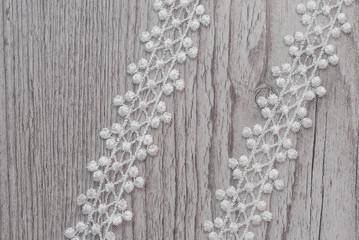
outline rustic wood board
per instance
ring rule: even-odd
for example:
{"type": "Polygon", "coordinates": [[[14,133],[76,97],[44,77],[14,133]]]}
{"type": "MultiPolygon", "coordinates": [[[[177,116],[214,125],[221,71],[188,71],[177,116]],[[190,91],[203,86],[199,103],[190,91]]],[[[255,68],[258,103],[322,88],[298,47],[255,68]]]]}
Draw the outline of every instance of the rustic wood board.
{"type": "MultiPolygon", "coordinates": [[[[0,4],[0,130],[0,239],[63,239],[63,230],[82,217],[75,203],[75,198],[93,184],[89,174],[85,169],[86,163],[99,157],[104,151],[98,132],[117,117],[111,103],[112,97],[133,87],[125,73],[126,65],[140,58],[144,49],[138,40],[139,33],[159,22],[151,6],[152,1],[141,0],[99,1],[40,1],[2,0],[0,4]]],[[[141,168],[147,181],[146,188],[133,194],[134,221],[118,231],[121,239],[207,239],[200,226],[207,219],[220,212],[213,195],[217,188],[227,186],[230,178],[227,160],[229,156],[239,156],[244,147],[240,134],[243,127],[262,121],[254,100],[259,91],[272,91],[273,83],[267,68],[290,60],[281,38],[302,28],[298,16],[294,12],[295,5],[301,1],[243,0],[202,1],[212,18],[211,27],[201,30],[195,41],[200,43],[199,59],[189,63],[180,70],[186,81],[186,90],[166,99],[168,106],[175,114],[173,123],[156,133],[156,140],[161,148],[161,156],[148,160],[141,168]]],[[[296,144],[300,154],[299,161],[285,163],[281,168],[282,177],[289,187],[286,191],[274,193],[271,203],[275,221],[258,233],[258,239],[296,239],[345,240],[359,239],[358,221],[359,99],[359,5],[346,10],[354,30],[351,35],[341,37],[338,43],[338,54],[341,58],[340,64],[321,74],[329,93],[326,98],[311,102],[309,115],[316,120],[315,127],[299,134],[296,144]]]]}

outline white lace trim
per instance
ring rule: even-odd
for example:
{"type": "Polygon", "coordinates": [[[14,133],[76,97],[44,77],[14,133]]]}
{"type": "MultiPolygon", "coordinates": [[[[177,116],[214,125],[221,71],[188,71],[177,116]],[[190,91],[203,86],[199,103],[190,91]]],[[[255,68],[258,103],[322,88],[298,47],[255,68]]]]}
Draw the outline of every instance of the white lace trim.
{"type": "Polygon", "coordinates": [[[96,161],[91,161],[86,168],[93,173],[93,178],[97,186],[80,195],[77,200],[77,204],[82,207],[82,213],[86,216],[86,220],[77,223],[75,227],[68,228],[65,232],[65,238],[76,240],[94,238],[102,240],[112,240],[117,239],[111,228],[121,225],[123,221],[132,221],[133,213],[128,208],[127,202],[124,198],[124,194],[131,193],[135,187],[140,188],[144,187],[144,180],[140,175],[136,164],[146,159],[148,155],[155,156],[158,152],[158,148],[153,142],[153,138],[148,132],[150,128],[157,129],[161,123],[170,123],[172,117],[170,113],[166,111],[166,105],[162,100],[164,95],[168,96],[172,94],[175,89],[180,91],[184,89],[184,80],[179,79],[179,72],[175,67],[177,63],[183,63],[189,58],[196,58],[198,50],[193,44],[192,40],[188,35],[190,31],[197,31],[201,25],[208,26],[211,18],[205,14],[204,6],[200,4],[200,0],[155,0],[153,6],[162,22],[162,26],[154,26],[150,32],[143,32],[140,37],[141,42],[145,43],[145,50],[150,53],[149,59],[141,58],[137,64],[133,63],[128,66],[128,72],[132,77],[133,82],[136,86],[134,91],[129,91],[123,96],[116,96],[113,101],[113,105],[118,108],[119,119],[117,123],[113,123],[110,129],[104,128],[100,133],[100,137],[106,141],[106,148],[112,151],[110,157],[102,156],[96,161]]]}
{"type": "Polygon", "coordinates": [[[247,155],[242,155],[237,159],[229,158],[229,167],[233,170],[232,175],[236,183],[223,190],[216,190],[216,197],[220,204],[221,209],[226,213],[224,218],[216,218],[212,221],[206,221],[203,226],[204,230],[209,233],[209,239],[229,239],[252,240],[256,236],[250,230],[255,226],[260,225],[262,221],[267,222],[272,221],[272,215],[268,208],[268,199],[274,188],[282,191],[285,187],[285,183],[278,179],[279,173],[275,166],[283,162],[287,159],[294,160],[298,158],[298,153],[294,148],[291,140],[301,128],[311,128],[312,120],[307,117],[306,102],[313,100],[317,94],[320,98],[326,94],[326,90],[321,84],[321,80],[318,76],[319,70],[325,69],[330,65],[337,65],[339,60],[335,52],[335,47],[329,42],[339,37],[341,32],[351,33],[351,26],[342,10],[344,5],[351,6],[355,0],[328,0],[314,1],[310,0],[306,5],[300,3],[295,11],[302,16],[301,21],[307,28],[306,32],[297,32],[292,36],[283,37],[285,44],[289,46],[289,53],[292,58],[292,63],[286,63],[279,67],[272,67],[272,74],[276,79],[276,84],[281,90],[278,95],[272,94],[267,97],[260,97],[257,102],[261,109],[262,116],[267,120],[263,126],[256,124],[252,129],[247,127],[243,128],[243,136],[246,140],[248,151],[247,155]]]}

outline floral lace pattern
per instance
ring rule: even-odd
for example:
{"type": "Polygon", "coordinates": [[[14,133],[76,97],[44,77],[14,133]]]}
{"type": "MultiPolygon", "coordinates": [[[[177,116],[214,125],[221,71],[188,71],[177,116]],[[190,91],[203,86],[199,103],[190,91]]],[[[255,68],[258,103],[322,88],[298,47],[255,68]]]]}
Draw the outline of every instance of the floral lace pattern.
{"type": "Polygon", "coordinates": [[[299,155],[292,143],[293,136],[303,128],[311,128],[312,120],[307,117],[306,102],[313,100],[316,96],[323,97],[326,93],[325,87],[321,86],[322,80],[318,75],[320,71],[325,69],[331,65],[337,65],[339,60],[335,52],[335,47],[332,42],[341,35],[341,32],[351,33],[351,26],[342,10],[344,6],[351,6],[355,0],[323,0],[315,1],[311,0],[304,4],[297,5],[296,12],[301,15],[301,23],[306,26],[306,32],[297,32],[293,35],[284,37],[284,42],[289,48],[289,53],[293,61],[271,69],[280,93],[258,98],[257,102],[261,109],[261,114],[266,120],[264,125],[256,124],[252,128],[246,127],[242,130],[248,152],[237,159],[229,158],[229,168],[233,169],[232,176],[235,183],[224,189],[217,189],[216,196],[221,208],[225,214],[224,218],[218,217],[212,221],[208,220],[203,225],[204,230],[208,233],[209,239],[230,239],[251,240],[255,238],[255,234],[251,231],[253,227],[272,220],[272,215],[268,208],[268,200],[273,189],[282,190],[286,187],[284,181],[279,179],[279,172],[275,166],[287,160],[295,160],[299,155]]]}
{"type": "Polygon", "coordinates": [[[172,114],[166,111],[166,105],[162,100],[164,96],[169,96],[176,90],[184,90],[184,80],[180,79],[180,72],[175,68],[176,64],[184,64],[188,58],[192,59],[197,57],[198,50],[189,36],[189,32],[198,30],[201,25],[208,26],[211,18],[206,14],[204,6],[200,4],[200,0],[154,0],[153,9],[157,12],[162,25],[153,27],[149,32],[143,32],[140,37],[140,41],[144,43],[144,48],[150,57],[141,59],[136,63],[129,64],[127,71],[131,76],[136,91],[129,91],[123,96],[116,96],[113,100],[113,104],[117,109],[119,117],[118,121],[109,128],[104,128],[100,133],[100,137],[106,141],[106,148],[111,151],[110,156],[103,156],[96,160],[89,162],[87,168],[93,175],[97,187],[89,189],[78,197],[77,203],[82,209],[82,213],[86,216],[86,220],[78,222],[75,227],[68,228],[65,232],[65,237],[72,240],[87,239],[113,240],[117,239],[112,229],[126,221],[132,221],[133,215],[123,195],[131,193],[135,188],[142,188],[145,183],[136,165],[150,156],[158,155],[158,148],[153,142],[153,138],[149,133],[149,129],[158,129],[161,123],[167,124],[171,122],[172,114]]]}
{"type": "MultiPolygon", "coordinates": [[[[322,80],[318,75],[320,71],[339,63],[339,58],[335,53],[334,40],[340,37],[341,33],[351,33],[351,26],[342,10],[346,6],[353,6],[354,0],[310,0],[303,4],[297,4],[296,12],[301,15],[301,23],[306,26],[306,31],[284,36],[284,42],[289,48],[289,54],[292,58],[291,63],[285,63],[280,67],[275,66],[271,70],[280,94],[258,97],[257,102],[266,121],[263,125],[257,124],[251,128],[245,127],[242,132],[248,152],[237,159],[230,157],[228,165],[232,170],[233,184],[224,189],[218,189],[215,195],[225,216],[203,222],[203,228],[208,234],[209,239],[229,239],[254,240],[255,234],[251,231],[255,227],[272,220],[272,215],[268,207],[269,198],[274,189],[282,191],[285,187],[284,181],[279,179],[279,172],[276,166],[288,160],[296,160],[299,155],[291,140],[299,130],[312,127],[312,121],[307,115],[306,103],[317,97],[323,97],[327,92],[321,84],[322,80]]],[[[88,163],[87,168],[92,174],[95,185],[77,198],[77,202],[86,219],[65,230],[65,238],[73,240],[88,239],[111,240],[117,239],[113,230],[125,222],[132,221],[133,215],[124,196],[133,192],[135,188],[143,188],[145,182],[136,165],[150,157],[158,155],[159,150],[148,130],[159,128],[162,123],[167,124],[171,122],[172,116],[167,110],[163,98],[172,94],[175,90],[183,91],[185,83],[175,66],[197,57],[198,51],[188,33],[197,31],[201,26],[208,26],[211,18],[205,14],[205,7],[200,4],[201,0],[154,0],[153,8],[157,12],[162,25],[156,26],[140,35],[140,41],[144,43],[146,57],[142,58],[136,63],[129,64],[127,70],[134,85],[134,91],[129,91],[123,96],[114,96],[113,103],[120,117],[111,127],[102,129],[99,135],[103,139],[110,154],[88,163]]]]}

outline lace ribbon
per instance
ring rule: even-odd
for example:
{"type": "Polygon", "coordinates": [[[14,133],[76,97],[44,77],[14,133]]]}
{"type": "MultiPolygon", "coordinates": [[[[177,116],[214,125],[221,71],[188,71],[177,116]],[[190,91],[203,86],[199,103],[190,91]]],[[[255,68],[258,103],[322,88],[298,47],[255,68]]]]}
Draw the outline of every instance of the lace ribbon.
{"type": "MultiPolygon", "coordinates": [[[[302,16],[301,21],[307,28],[305,32],[297,32],[292,36],[284,36],[284,43],[289,46],[289,53],[292,57],[292,62],[284,64],[280,67],[272,67],[272,74],[281,93],[258,98],[257,104],[262,108],[261,112],[266,121],[264,125],[256,124],[252,128],[244,127],[243,132],[248,152],[237,159],[229,158],[229,167],[233,170],[232,174],[235,184],[216,191],[216,197],[225,216],[204,223],[203,228],[208,234],[209,239],[231,239],[250,240],[254,239],[253,227],[272,220],[272,215],[268,208],[268,202],[273,189],[281,190],[285,189],[285,183],[279,179],[279,172],[276,168],[277,164],[298,158],[298,153],[294,148],[291,140],[299,130],[312,127],[312,120],[307,117],[306,103],[318,96],[323,97],[326,91],[318,74],[330,65],[337,65],[339,60],[332,41],[340,36],[341,32],[351,33],[351,26],[342,10],[344,6],[351,6],[355,0],[324,0],[316,1],[310,0],[305,4],[298,4],[296,11],[302,16]]],[[[89,163],[87,167],[97,185],[78,197],[77,201],[86,219],[65,230],[65,237],[72,240],[89,239],[112,240],[116,239],[113,229],[134,217],[124,197],[136,188],[142,188],[146,182],[140,175],[136,164],[158,154],[158,149],[149,133],[149,129],[157,129],[161,123],[170,123],[172,117],[163,101],[164,96],[169,96],[176,90],[184,90],[184,82],[175,66],[197,56],[198,49],[194,46],[188,32],[198,30],[201,25],[208,26],[210,20],[199,0],[155,0],[153,6],[163,25],[153,27],[150,32],[143,32],[140,37],[149,56],[129,65],[128,72],[132,77],[135,91],[129,91],[123,96],[116,96],[113,100],[113,105],[117,108],[120,118],[111,127],[102,129],[99,136],[106,141],[106,148],[111,151],[110,156],[103,156],[89,163]]]]}
{"type": "Polygon", "coordinates": [[[312,120],[307,117],[306,103],[314,99],[316,95],[322,98],[326,93],[325,87],[321,86],[322,81],[318,74],[322,70],[326,69],[330,65],[337,65],[339,59],[331,42],[343,33],[351,33],[351,26],[342,10],[343,6],[352,6],[355,0],[327,0],[315,1],[311,0],[306,3],[297,5],[296,12],[302,16],[301,21],[306,27],[305,33],[297,32],[292,36],[284,36],[284,42],[289,48],[289,52],[293,62],[284,64],[280,67],[272,67],[272,74],[275,79],[276,84],[280,89],[280,93],[258,98],[257,104],[262,108],[261,112],[266,121],[264,125],[256,124],[252,128],[246,127],[242,130],[248,152],[237,159],[229,158],[229,167],[233,170],[232,175],[235,184],[216,191],[216,197],[225,214],[223,218],[218,217],[211,221],[206,221],[203,226],[204,230],[209,233],[209,239],[230,239],[251,240],[256,237],[251,230],[253,227],[272,220],[272,215],[268,208],[268,202],[273,189],[282,190],[286,187],[284,181],[279,179],[279,172],[275,166],[288,160],[294,160],[298,158],[298,153],[294,148],[291,139],[303,128],[311,128],[312,120]]]}
{"type": "Polygon", "coordinates": [[[124,194],[129,194],[136,188],[142,188],[145,183],[136,165],[150,156],[158,155],[158,148],[153,142],[153,138],[149,133],[149,129],[158,129],[161,123],[167,124],[171,122],[172,115],[166,111],[166,106],[162,99],[170,95],[176,90],[184,90],[184,80],[180,79],[179,72],[174,66],[185,63],[188,58],[192,59],[197,57],[198,49],[193,46],[193,42],[189,35],[191,31],[196,32],[201,25],[208,26],[211,18],[205,14],[204,6],[200,4],[200,0],[155,0],[153,6],[163,26],[154,26],[150,32],[143,32],[139,38],[145,45],[145,50],[150,57],[140,59],[137,64],[133,63],[128,66],[128,74],[132,75],[132,79],[136,91],[129,91],[123,96],[116,96],[113,100],[113,105],[117,108],[120,119],[109,128],[104,128],[100,133],[100,137],[106,141],[106,148],[111,151],[110,156],[103,156],[98,159],[88,163],[87,169],[93,174],[93,179],[96,183],[96,187],[89,189],[78,197],[77,203],[81,208],[86,220],[78,222],[75,227],[71,227],[65,230],[65,237],[73,240],[88,239],[111,240],[118,239],[112,230],[117,226],[122,225],[124,221],[132,221],[133,213],[128,208],[128,203],[124,198],[124,194]]]}

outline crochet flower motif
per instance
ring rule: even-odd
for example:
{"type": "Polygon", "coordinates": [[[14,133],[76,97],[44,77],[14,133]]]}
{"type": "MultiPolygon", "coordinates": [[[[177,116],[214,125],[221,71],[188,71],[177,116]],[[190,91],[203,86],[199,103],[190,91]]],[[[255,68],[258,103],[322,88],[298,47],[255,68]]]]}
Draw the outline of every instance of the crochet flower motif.
{"type": "Polygon", "coordinates": [[[116,96],[113,100],[113,104],[117,109],[119,117],[118,121],[109,128],[102,129],[99,136],[105,140],[106,148],[111,151],[110,156],[103,156],[88,163],[87,169],[92,172],[96,187],[89,189],[78,197],[77,203],[82,209],[82,213],[86,216],[86,220],[77,223],[75,227],[68,228],[65,232],[65,237],[72,240],[88,239],[111,240],[117,239],[113,231],[115,227],[132,220],[133,215],[123,195],[131,193],[135,188],[143,188],[145,183],[136,165],[150,156],[158,155],[159,149],[153,142],[153,138],[149,133],[149,129],[156,129],[160,127],[161,123],[170,124],[172,116],[166,109],[166,104],[162,101],[164,96],[169,96],[176,90],[184,90],[184,80],[180,79],[180,73],[174,66],[184,63],[188,58],[192,59],[197,57],[198,49],[194,47],[192,39],[188,36],[191,31],[196,32],[201,25],[208,26],[211,18],[206,14],[204,7],[199,0],[155,0],[153,6],[158,15],[162,25],[153,27],[149,32],[143,32],[140,37],[140,41],[144,43],[145,50],[150,57],[141,59],[136,63],[129,64],[127,71],[132,77],[135,91],[129,91],[123,96],[116,96]]]}
{"type": "Polygon", "coordinates": [[[233,170],[232,175],[235,183],[225,189],[218,189],[215,194],[225,214],[224,218],[218,217],[211,221],[205,221],[203,228],[208,234],[209,239],[230,239],[251,240],[256,237],[251,230],[253,227],[272,220],[272,215],[268,208],[268,198],[274,189],[282,191],[285,187],[284,181],[279,179],[279,172],[275,166],[288,160],[294,160],[298,158],[298,153],[295,149],[292,142],[293,136],[303,128],[311,128],[312,120],[307,117],[306,103],[314,99],[316,95],[322,98],[326,93],[325,87],[321,86],[322,81],[318,74],[320,70],[324,70],[330,65],[337,65],[339,60],[331,41],[341,36],[341,32],[351,33],[351,26],[342,10],[343,6],[351,6],[355,0],[326,0],[316,1],[310,0],[305,4],[298,4],[296,10],[298,14],[302,15],[301,21],[306,27],[306,32],[297,32],[292,36],[284,36],[284,42],[289,48],[289,52],[293,62],[284,64],[280,67],[272,67],[272,74],[281,93],[258,98],[257,102],[261,109],[261,114],[266,120],[264,125],[255,124],[252,128],[247,127],[243,128],[243,136],[246,140],[247,154],[241,156],[237,159],[229,158],[229,167],[233,170]]]}

